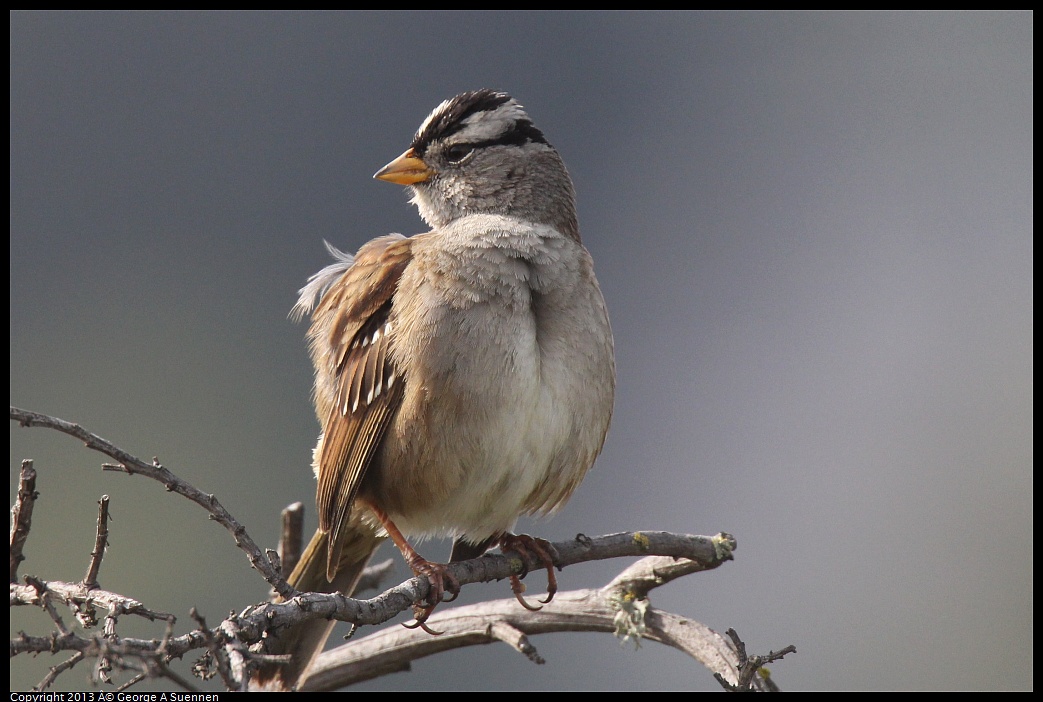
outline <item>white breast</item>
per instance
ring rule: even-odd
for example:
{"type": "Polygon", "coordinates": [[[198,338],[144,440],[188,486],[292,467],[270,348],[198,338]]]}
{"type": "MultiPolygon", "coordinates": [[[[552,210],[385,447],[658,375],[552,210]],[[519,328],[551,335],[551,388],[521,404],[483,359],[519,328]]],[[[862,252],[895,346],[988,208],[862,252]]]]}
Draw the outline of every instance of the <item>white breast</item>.
{"type": "Polygon", "coordinates": [[[581,245],[547,228],[532,228],[503,217],[481,216],[462,221],[456,230],[416,238],[413,248],[414,259],[399,284],[416,292],[399,298],[429,302],[393,311],[396,339],[413,339],[412,347],[395,346],[396,359],[405,371],[406,395],[403,406],[389,430],[376,477],[366,495],[387,511],[402,531],[411,536],[442,534],[482,538],[511,528],[520,514],[552,510],[569,496],[599,452],[611,415],[614,375],[610,328],[588,255],[581,245]],[[437,243],[423,238],[443,236],[437,243]]]}

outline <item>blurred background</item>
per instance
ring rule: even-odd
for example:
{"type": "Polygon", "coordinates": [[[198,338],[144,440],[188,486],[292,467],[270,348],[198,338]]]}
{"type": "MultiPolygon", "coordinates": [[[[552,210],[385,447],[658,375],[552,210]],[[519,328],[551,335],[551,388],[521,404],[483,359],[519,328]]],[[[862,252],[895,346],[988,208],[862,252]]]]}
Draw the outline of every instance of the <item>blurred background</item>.
{"type": "MultiPolygon", "coordinates": [[[[299,286],[328,261],[323,238],[350,252],[380,233],[424,230],[402,188],[371,180],[372,173],[404,150],[420,122],[438,102],[463,90],[492,86],[515,95],[563,156],[576,182],[583,240],[593,254],[615,330],[619,384],[613,423],[603,454],[568,506],[554,518],[520,526],[551,540],[635,529],[736,535],[736,561],[653,592],[653,605],[741,635],[755,654],[793,644],[798,652],[771,667],[782,689],[1031,689],[1033,685],[1033,107],[1033,16],[1029,13],[89,13],[16,11],[10,14],[10,403],[75,421],[145,460],[153,458],[223,502],[262,546],[276,546],[280,509],[300,499],[314,522],[310,452],[319,429],[310,405],[311,370],[300,325],[286,319],[299,286]]],[[[211,622],[266,597],[268,588],[225,532],[197,507],[146,479],[100,471],[104,457],[55,432],[11,425],[10,484],[13,498],[21,458],[35,458],[40,493],[22,572],[50,579],[79,580],[88,565],[99,496],[109,494],[114,521],[100,584],[179,616],[179,634],[191,628],[188,609],[195,605],[211,622]]],[[[719,689],[711,674],[677,652],[647,641],[638,651],[605,635],[571,634],[533,639],[547,663],[538,667],[501,644],[419,660],[411,671],[364,684],[366,690],[719,689]]],[[[600,586],[626,562],[572,566],[560,576],[563,589],[600,586]]],[[[64,657],[11,660],[11,689],[28,689],[64,657]]],[[[11,631],[48,632],[52,627],[42,611],[13,610],[11,631]]],[[[86,664],[60,676],[56,689],[85,689],[86,664]]],[[[506,583],[470,588],[471,599],[510,597],[506,583]]],[[[162,627],[123,621],[124,635],[159,636],[162,627]]],[[[444,559],[450,545],[429,541],[421,552],[444,559]]]]}

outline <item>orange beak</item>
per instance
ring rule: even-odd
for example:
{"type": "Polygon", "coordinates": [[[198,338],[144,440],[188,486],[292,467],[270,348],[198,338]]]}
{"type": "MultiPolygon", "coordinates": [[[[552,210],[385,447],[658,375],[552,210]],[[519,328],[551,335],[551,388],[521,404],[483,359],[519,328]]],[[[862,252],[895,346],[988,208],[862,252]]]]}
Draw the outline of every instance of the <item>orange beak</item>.
{"type": "Polygon", "coordinates": [[[373,178],[402,185],[410,185],[421,182],[426,181],[434,172],[425,162],[414,154],[413,150],[409,149],[401,155],[374,174],[373,178]]]}

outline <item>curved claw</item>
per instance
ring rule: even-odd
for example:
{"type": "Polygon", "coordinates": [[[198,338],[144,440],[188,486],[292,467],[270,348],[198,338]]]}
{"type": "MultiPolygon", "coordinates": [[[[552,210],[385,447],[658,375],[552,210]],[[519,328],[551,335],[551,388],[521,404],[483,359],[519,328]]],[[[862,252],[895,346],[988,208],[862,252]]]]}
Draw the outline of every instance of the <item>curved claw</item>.
{"type": "Polygon", "coordinates": [[[510,578],[512,586],[512,590],[518,602],[526,609],[533,612],[542,610],[542,606],[535,606],[531,605],[524,599],[523,594],[525,590],[525,586],[517,575],[512,575],[510,578]]]}
{"type": "Polygon", "coordinates": [[[422,607],[418,605],[414,607],[414,615],[415,621],[411,624],[403,622],[402,625],[406,628],[412,630],[420,628],[431,636],[441,636],[444,632],[434,630],[427,625],[427,620],[437,605],[431,605],[427,607],[422,607]]]}
{"type": "Polygon", "coordinates": [[[552,601],[557,589],[557,584],[552,553],[552,548],[547,541],[527,535],[517,535],[506,533],[500,539],[501,550],[513,550],[522,555],[523,573],[519,576],[511,576],[512,588],[517,599],[525,608],[535,612],[541,608],[529,605],[521,596],[525,588],[520,582],[519,577],[524,577],[528,572],[528,565],[525,559],[534,558],[540,561],[546,567],[548,582],[546,599],[538,600],[541,604],[546,604],[552,601]]]}
{"type": "Polygon", "coordinates": [[[419,575],[425,575],[429,582],[429,590],[427,598],[429,604],[428,615],[440,602],[451,602],[457,599],[461,590],[459,582],[446,571],[446,565],[428,562],[415,572],[419,575]],[[446,598],[447,592],[452,597],[446,598]]]}
{"type": "Polygon", "coordinates": [[[437,636],[445,632],[435,631],[428,626],[426,622],[440,602],[451,602],[458,597],[461,589],[458,581],[446,571],[446,566],[442,564],[429,562],[418,557],[410,565],[416,575],[427,577],[429,586],[428,593],[425,599],[426,603],[414,605],[414,624],[403,623],[404,628],[411,629],[421,628],[428,634],[437,636]],[[447,592],[452,596],[447,598],[447,592]]]}

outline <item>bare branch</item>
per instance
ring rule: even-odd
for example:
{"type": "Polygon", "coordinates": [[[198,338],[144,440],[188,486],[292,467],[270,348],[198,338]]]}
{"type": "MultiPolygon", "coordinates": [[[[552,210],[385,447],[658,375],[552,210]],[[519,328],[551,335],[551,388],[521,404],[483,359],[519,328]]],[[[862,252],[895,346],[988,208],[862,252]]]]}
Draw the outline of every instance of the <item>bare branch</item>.
{"type": "Polygon", "coordinates": [[[134,474],[141,474],[161,482],[167,490],[183,495],[205,509],[212,518],[231,532],[238,547],[246,553],[251,564],[280,595],[290,598],[295,591],[268,559],[242,526],[212,494],[205,493],[179,478],[156,461],[147,463],[78,425],[61,419],[10,406],[10,418],[26,427],[40,426],[56,430],[79,439],[89,448],[100,452],[118,461],[118,465],[104,464],[103,468],[134,474]]]}
{"type": "Polygon", "coordinates": [[[505,643],[524,655],[535,664],[544,664],[545,660],[538,653],[525,634],[508,622],[503,620],[497,620],[488,625],[489,636],[505,643]]]}
{"type": "Polygon", "coordinates": [[[70,669],[86,657],[82,652],[77,652],[68,659],[57,665],[50,668],[48,672],[45,676],[33,689],[33,691],[42,691],[49,687],[60,674],[70,669]]]}
{"type": "MultiPolygon", "coordinates": [[[[629,623],[620,627],[620,613],[635,596],[631,588],[636,581],[646,585],[645,593],[674,578],[662,578],[652,585],[641,573],[655,574],[671,559],[652,557],[640,561],[602,588],[560,593],[537,613],[520,608],[514,598],[447,609],[432,616],[428,623],[442,634],[436,638],[419,631],[396,627],[387,628],[323,653],[302,682],[300,689],[308,691],[332,690],[393,672],[408,669],[412,661],[450,649],[499,641],[505,642],[537,663],[544,662],[527,638],[536,634],[569,631],[611,632],[623,638],[633,634],[629,616],[622,618],[629,623]]],[[[735,683],[739,681],[739,654],[730,641],[697,622],[650,607],[642,594],[640,637],[674,647],[693,657],[710,670],[735,683]]],[[[705,569],[705,565],[687,564],[681,561],[682,566],[671,575],[705,569]]]]}
{"type": "MultiPolygon", "coordinates": [[[[338,594],[304,593],[284,602],[260,604],[225,620],[210,633],[220,645],[236,643],[241,667],[258,655],[245,650],[245,644],[259,641],[267,631],[300,624],[311,619],[335,619],[365,625],[380,624],[407,610],[427,594],[427,578],[412,578],[371,599],[359,600],[338,594]]],[[[559,567],[595,560],[652,553],[699,560],[701,569],[715,567],[731,558],[731,545],[723,549],[720,544],[735,544],[730,538],[671,534],[662,532],[635,532],[554,543],[559,567]]],[[[125,613],[167,621],[174,615],[150,610],[138,601],[99,589],[86,590],[81,583],[49,582],[39,584],[38,588],[15,585],[11,587],[11,605],[39,605],[47,599],[40,592],[48,593],[78,607],[102,606],[115,613],[125,613]]],[[[461,585],[503,579],[527,566],[515,555],[487,554],[479,558],[450,565],[450,569],[461,585]]],[[[11,640],[11,653],[97,650],[96,639],[71,636],[36,638],[25,636],[11,640]]],[[[190,651],[208,648],[206,637],[199,630],[168,639],[163,645],[167,657],[179,657],[190,651]]],[[[155,641],[122,638],[108,643],[117,654],[133,656],[155,654],[160,644],[155,641]]],[[[236,657],[231,655],[232,677],[237,680],[243,679],[236,669],[236,657]]]]}
{"type": "Polygon", "coordinates": [[[282,565],[282,572],[285,576],[292,572],[296,566],[302,551],[303,539],[304,507],[301,502],[295,502],[284,509],[282,513],[282,527],[279,545],[279,553],[282,565]]]}
{"type": "MultiPolygon", "coordinates": [[[[44,583],[33,576],[25,575],[24,579],[28,587],[28,591],[32,592],[35,597],[35,603],[46,611],[54,623],[60,634],[68,637],[71,633],[54,607],[48,586],[44,583]]],[[[19,586],[11,585],[12,592],[19,586]]]]}
{"type": "Polygon", "coordinates": [[[174,671],[169,666],[166,662],[161,660],[154,662],[150,670],[151,677],[162,677],[170,680],[183,689],[189,692],[200,692],[197,688],[174,671]]]}
{"type": "Polygon", "coordinates": [[[119,614],[129,614],[143,617],[153,621],[158,620],[169,621],[176,618],[171,614],[150,610],[140,602],[118,594],[99,589],[88,589],[81,583],[69,583],[58,581],[44,582],[27,576],[28,585],[10,585],[10,606],[23,605],[44,606],[44,602],[51,596],[56,597],[71,607],[100,606],[119,614]]]}
{"type": "Polygon", "coordinates": [[[764,667],[767,663],[779,660],[788,654],[797,652],[795,646],[789,645],[777,652],[773,651],[764,656],[748,656],[745,644],[734,629],[729,628],[726,632],[732,643],[737,654],[737,676],[736,680],[726,679],[715,673],[715,677],[725,690],[736,692],[758,690],[778,691],[777,687],[771,679],[769,671],[764,667]]]}
{"type": "MultiPolygon", "coordinates": [[[[212,632],[207,628],[205,620],[193,607],[189,613],[197,623],[199,631],[203,636],[210,659],[217,669],[216,673],[220,676],[227,689],[235,689],[239,686],[233,677],[227,659],[222,649],[217,643],[212,632]]],[[[209,670],[199,670],[198,665],[194,667],[194,672],[202,679],[209,679],[214,674],[209,670]]]]}
{"type": "Polygon", "coordinates": [[[99,514],[97,522],[95,545],[91,555],[91,560],[83,582],[84,588],[91,589],[98,586],[97,577],[107,544],[108,532],[108,509],[109,499],[108,495],[103,495],[99,501],[99,514]]]}
{"type": "Polygon", "coordinates": [[[15,503],[12,509],[12,521],[10,539],[10,583],[16,583],[18,566],[26,558],[23,554],[23,547],[28,535],[31,525],[32,514],[35,501],[38,496],[35,489],[36,475],[32,460],[22,460],[19,487],[15,503]]]}
{"type": "Polygon", "coordinates": [[[116,688],[116,692],[122,692],[128,689],[134,685],[145,680],[150,677],[145,673],[139,673],[139,674],[130,679],[129,681],[120,686],[116,688]]]}
{"type": "MultiPolygon", "coordinates": [[[[239,618],[240,635],[255,641],[268,630],[299,625],[311,619],[339,620],[362,625],[382,624],[427,597],[428,585],[426,577],[414,577],[369,600],[353,599],[340,594],[302,593],[287,601],[260,605],[239,618]]],[[[592,538],[581,535],[575,539],[551,544],[557,553],[556,565],[561,568],[584,562],[630,556],[658,555],[696,560],[695,570],[714,569],[732,558],[735,542],[730,535],[720,534],[715,537],[671,534],[666,532],[627,532],[592,538]]],[[[526,562],[518,554],[486,554],[478,558],[448,565],[447,572],[461,585],[498,580],[541,568],[535,558],[526,562]]]]}
{"type": "MultiPolygon", "coordinates": [[[[370,599],[354,599],[339,594],[296,593],[278,571],[282,559],[290,569],[300,542],[300,509],[287,510],[282,553],[265,556],[235,519],[215,499],[178,478],[157,462],[146,463],[75,424],[11,407],[11,417],[26,426],[46,426],[71,435],[120,462],[105,467],[149,476],[204,507],[213,518],[229,529],[254,566],[287,599],[259,604],[231,615],[211,630],[196,611],[191,612],[198,627],[184,635],[174,636],[175,616],[149,609],[136,600],[98,588],[97,579],[108,540],[108,496],[100,499],[94,550],[84,581],[73,583],[25,578],[26,585],[10,584],[10,605],[34,605],[46,609],[57,630],[43,638],[21,633],[10,641],[10,654],[71,651],[74,655],[50,670],[40,684],[42,688],[86,658],[94,659],[93,678],[107,683],[112,670],[130,670],[136,674],[121,690],[147,678],[164,678],[189,691],[194,687],[168,666],[170,661],[192,651],[204,651],[192,672],[205,680],[217,673],[228,689],[248,690],[252,670],[261,665],[281,664],[289,657],[263,654],[263,641],[268,634],[318,619],[347,621],[355,627],[382,624],[428,597],[428,578],[414,577],[370,599]],[[118,618],[126,614],[167,622],[162,640],[118,637],[118,618]],[[97,607],[107,609],[102,633],[84,637],[68,629],[55,607],[58,602],[70,608],[84,629],[98,625],[97,607]]],[[[528,636],[553,631],[611,631],[625,640],[656,640],[686,652],[714,672],[728,689],[775,689],[762,665],[795,650],[792,646],[762,657],[748,657],[737,635],[728,640],[694,621],[651,608],[647,598],[649,591],[686,574],[716,568],[732,558],[736,540],[725,532],[712,537],[652,532],[628,532],[592,538],[581,535],[572,540],[549,544],[557,569],[588,561],[622,557],[643,557],[601,589],[564,592],[537,612],[525,610],[513,598],[466,607],[446,607],[429,621],[443,636],[392,627],[351,642],[323,656],[302,682],[302,689],[331,689],[407,667],[411,660],[454,647],[501,640],[536,663],[543,661],[528,636]]],[[[542,571],[544,564],[538,553],[508,551],[448,565],[447,572],[460,586],[542,571]]],[[[18,498],[12,511],[11,572],[15,576],[29,528],[36,491],[31,462],[25,462],[18,498]]],[[[367,578],[373,586],[392,568],[391,560],[367,570],[367,578]]]]}

